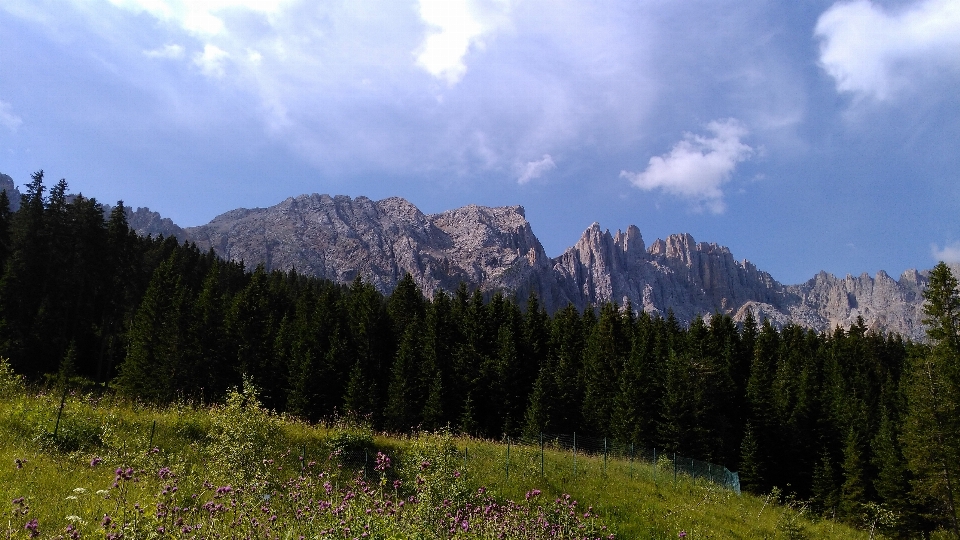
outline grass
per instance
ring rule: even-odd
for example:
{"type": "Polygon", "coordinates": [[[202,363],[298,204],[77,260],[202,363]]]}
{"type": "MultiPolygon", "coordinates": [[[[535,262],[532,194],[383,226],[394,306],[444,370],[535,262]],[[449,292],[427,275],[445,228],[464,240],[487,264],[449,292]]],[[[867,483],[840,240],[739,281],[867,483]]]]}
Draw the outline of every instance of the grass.
{"type": "Polygon", "coordinates": [[[270,414],[257,406],[252,390],[234,394],[223,406],[209,407],[178,404],[158,409],[120,400],[79,395],[67,396],[56,437],[52,436],[62,396],[9,389],[0,393],[0,502],[8,507],[0,529],[4,538],[30,538],[32,519],[39,538],[211,538],[215,537],[338,538],[382,538],[439,537],[488,538],[545,538],[554,533],[572,537],[684,538],[867,538],[867,534],[828,520],[812,520],[791,505],[781,505],[775,496],[740,495],[705,481],[679,477],[675,482],[671,466],[579,455],[575,472],[571,453],[547,448],[541,458],[539,447],[511,446],[508,479],[504,444],[442,434],[391,437],[344,425],[317,426],[270,414]],[[319,512],[322,500],[334,506],[319,512]],[[217,494],[227,485],[233,492],[217,494]],[[384,455],[392,461],[384,468],[384,455]]]}

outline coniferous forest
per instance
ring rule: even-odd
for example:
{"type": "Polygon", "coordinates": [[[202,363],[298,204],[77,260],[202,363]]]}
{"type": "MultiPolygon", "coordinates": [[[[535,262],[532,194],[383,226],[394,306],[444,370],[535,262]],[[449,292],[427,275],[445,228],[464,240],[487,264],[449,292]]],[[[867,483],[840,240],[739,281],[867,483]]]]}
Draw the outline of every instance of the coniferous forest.
{"type": "Polygon", "coordinates": [[[890,517],[906,537],[941,528],[956,534],[960,463],[960,305],[956,280],[943,263],[935,268],[925,297],[929,343],[920,344],[866,330],[864,323],[822,334],[793,325],[780,329],[749,317],[742,325],[719,313],[686,324],[609,303],[581,313],[571,306],[549,315],[533,297],[486,296],[463,286],[453,293],[435,291],[429,301],[408,276],[386,297],[359,278],[347,286],[289,272],[253,270],[172,238],[139,237],[129,228],[120,202],[105,219],[103,206],[94,199],[68,195],[65,180],[48,189],[40,172],[34,174],[17,212],[11,214],[5,194],[0,190],[0,356],[9,358],[16,371],[40,385],[66,380],[89,391],[114,392],[147,402],[164,403],[182,399],[214,403],[246,376],[255,382],[267,407],[314,421],[337,416],[353,416],[391,433],[444,428],[488,438],[548,432],[593,434],[718,463],[739,471],[743,488],[763,494],[775,487],[806,501],[820,514],[858,523],[866,512],[890,517]]]}

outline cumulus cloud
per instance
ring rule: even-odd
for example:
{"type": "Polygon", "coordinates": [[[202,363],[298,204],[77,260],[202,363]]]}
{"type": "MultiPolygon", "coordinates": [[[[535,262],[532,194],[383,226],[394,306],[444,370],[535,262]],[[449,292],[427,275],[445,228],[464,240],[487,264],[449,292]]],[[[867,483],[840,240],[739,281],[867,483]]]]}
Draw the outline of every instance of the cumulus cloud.
{"type": "Polygon", "coordinates": [[[13,114],[11,105],[3,101],[0,101],[0,125],[2,125],[14,133],[22,123],[22,119],[18,115],[13,114]]]}
{"type": "Polygon", "coordinates": [[[737,164],[748,159],[753,153],[753,149],[741,140],[748,132],[740,122],[734,119],[710,122],[706,127],[714,135],[710,137],[688,133],[667,154],[651,157],[645,170],[638,173],[621,170],[621,177],[628,179],[635,186],[644,190],[660,189],[668,193],[695,201],[698,205],[702,204],[715,213],[722,213],[725,209],[721,186],[729,180],[737,164]]]}
{"type": "Polygon", "coordinates": [[[907,87],[932,76],[943,68],[960,69],[960,3],[955,0],[920,0],[896,11],[883,8],[869,0],[837,2],[819,17],[814,34],[820,41],[820,65],[835,81],[838,91],[882,101],[889,99],[907,87]]]}
{"type": "Polygon", "coordinates": [[[941,249],[935,244],[931,246],[931,253],[935,261],[943,261],[949,263],[955,263],[960,262],[960,242],[954,242],[954,243],[946,245],[941,249]]]}
{"type": "Polygon", "coordinates": [[[156,49],[144,51],[144,55],[150,58],[176,59],[183,58],[185,50],[183,46],[176,44],[168,44],[164,46],[156,49]]]}
{"type": "Polygon", "coordinates": [[[437,78],[442,78],[452,85],[460,81],[467,69],[464,58],[472,46],[482,43],[483,35],[495,29],[508,6],[505,1],[495,2],[487,7],[470,0],[419,0],[419,12],[421,19],[431,28],[417,53],[417,64],[437,78]],[[494,9],[483,10],[483,6],[494,9]]]}
{"type": "Polygon", "coordinates": [[[542,159],[528,162],[521,167],[521,172],[517,182],[522,185],[532,180],[540,177],[548,171],[557,168],[553,160],[551,155],[545,153],[542,159]]]}
{"type": "Polygon", "coordinates": [[[229,58],[229,54],[215,45],[207,44],[204,48],[203,52],[199,52],[194,55],[193,60],[194,64],[199,67],[204,74],[211,77],[221,77],[225,75],[224,62],[229,58]]]}

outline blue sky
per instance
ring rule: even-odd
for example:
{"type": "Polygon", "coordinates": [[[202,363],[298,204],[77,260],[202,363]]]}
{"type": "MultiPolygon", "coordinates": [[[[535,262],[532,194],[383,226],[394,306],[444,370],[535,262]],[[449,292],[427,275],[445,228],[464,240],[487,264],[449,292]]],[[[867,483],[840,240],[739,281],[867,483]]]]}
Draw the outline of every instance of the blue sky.
{"type": "Polygon", "coordinates": [[[270,206],[289,196],[314,192],[378,198],[400,195],[430,214],[468,204],[521,205],[551,257],[574,243],[593,220],[614,231],[636,223],[647,242],[679,231],[730,247],[737,259],[747,258],[786,284],[804,281],[822,269],[838,274],[929,268],[940,258],[960,261],[960,0],[782,2],[778,1],[354,0],[339,1],[259,0],[0,0],[0,169],[22,186],[37,169],[100,201],[150,207],[184,226],[199,225],[232,208],[270,206]]]}

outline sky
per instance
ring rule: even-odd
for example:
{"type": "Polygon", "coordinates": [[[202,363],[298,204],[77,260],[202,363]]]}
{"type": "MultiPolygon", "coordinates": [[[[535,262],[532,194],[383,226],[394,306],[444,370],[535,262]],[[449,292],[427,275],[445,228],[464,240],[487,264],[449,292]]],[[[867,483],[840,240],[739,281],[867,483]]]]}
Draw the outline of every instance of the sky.
{"type": "Polygon", "coordinates": [[[22,187],[37,170],[105,203],[149,207],[185,227],[199,225],[234,207],[266,207],[302,193],[406,198],[428,214],[468,205],[520,205],[549,256],[562,254],[595,221],[612,231],[636,224],[648,245],[675,232],[727,246],[738,260],[747,259],[785,284],[804,282],[822,269],[840,276],[931,267],[940,259],[960,262],[960,0],[849,1],[499,0],[0,0],[0,169],[22,187]]]}

